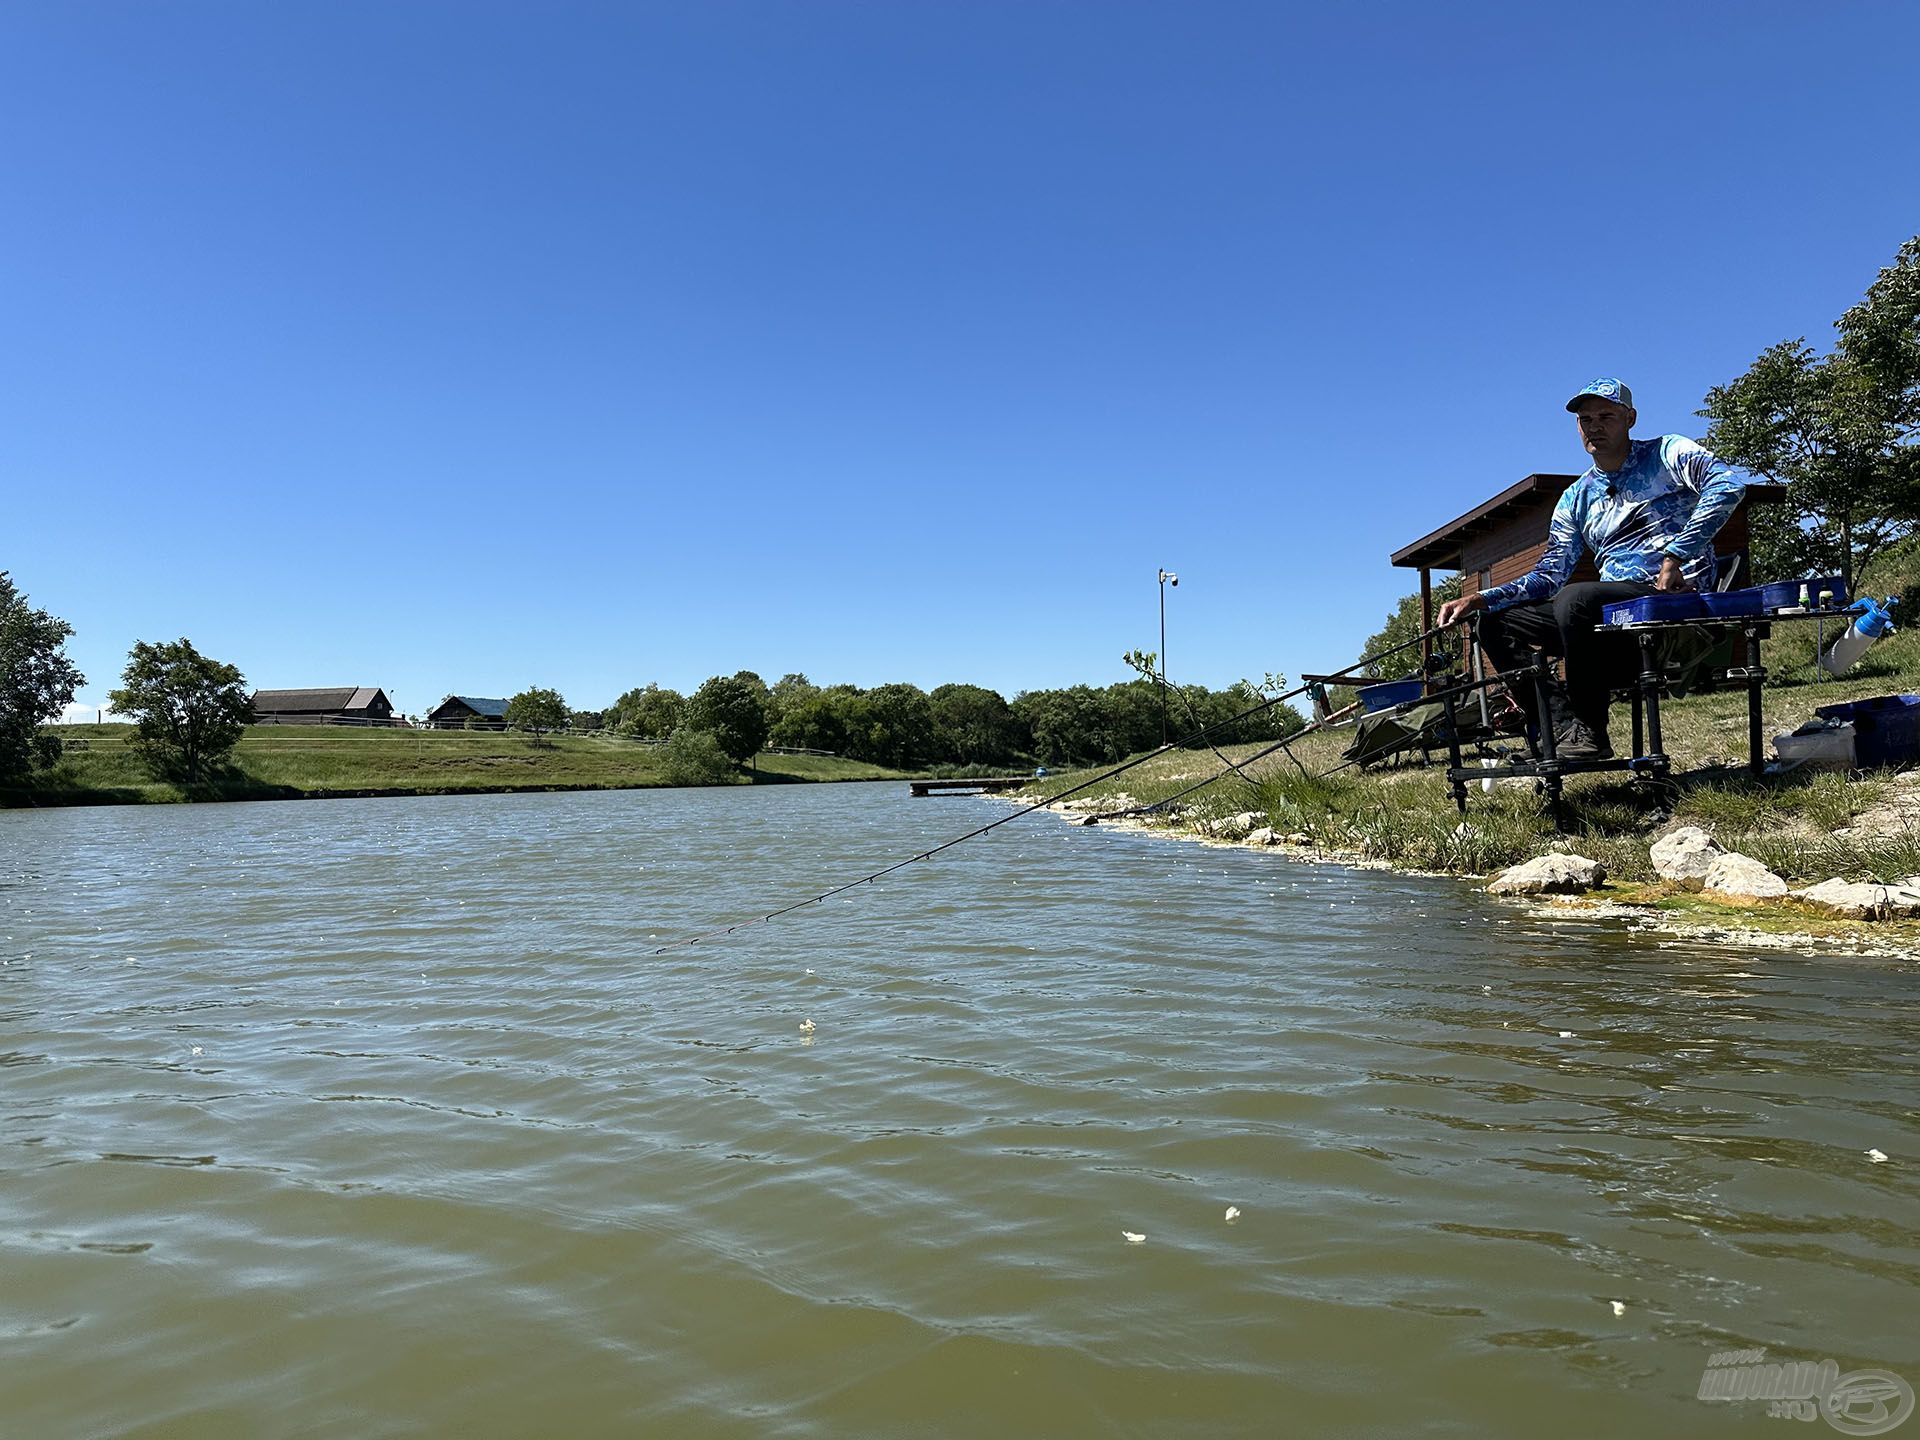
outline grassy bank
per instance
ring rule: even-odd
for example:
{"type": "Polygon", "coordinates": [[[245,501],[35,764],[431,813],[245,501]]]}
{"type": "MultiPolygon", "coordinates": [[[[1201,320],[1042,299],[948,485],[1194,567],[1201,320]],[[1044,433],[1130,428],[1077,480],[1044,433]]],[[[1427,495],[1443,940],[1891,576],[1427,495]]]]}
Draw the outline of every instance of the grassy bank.
{"type": "MultiPolygon", "coordinates": [[[[552,737],[541,740],[509,733],[279,726],[249,727],[220,779],[190,788],[152,778],[129,743],[132,726],[110,724],[49,727],[67,743],[61,762],[26,790],[0,791],[0,803],[13,806],[472,793],[508,791],[640,788],[666,784],[656,747],[611,739],[552,737]]],[[[761,755],[755,771],[741,771],[738,784],[887,779],[902,772],[832,757],[761,755]]]]}
{"type": "MultiPolygon", "coordinates": [[[[1577,776],[1566,782],[1569,833],[1557,832],[1532,781],[1501,782],[1490,793],[1472,785],[1464,824],[1447,790],[1443,751],[1430,768],[1411,762],[1367,771],[1339,769],[1352,729],[1306,735],[1292,747],[1298,762],[1277,754],[1182,801],[1172,813],[1143,816],[1147,824],[1194,833],[1220,817],[1249,811],[1299,845],[1408,869],[1483,876],[1563,845],[1607,865],[1615,898],[1711,915],[1728,909],[1660,881],[1649,862],[1649,842],[1679,823],[1707,827],[1724,847],[1753,856],[1797,887],[1832,878],[1891,881],[1920,874],[1920,774],[1844,774],[1806,770],[1755,779],[1746,770],[1746,691],[1737,688],[1674,699],[1662,705],[1664,743],[1676,766],[1670,785],[1637,785],[1616,774],[1577,776]]],[[[1885,694],[1920,693],[1920,633],[1899,633],[1880,642],[1846,678],[1815,677],[1813,626],[1781,625],[1764,653],[1772,680],[1763,696],[1763,737],[1795,729],[1821,705],[1885,694]]],[[[1085,792],[1094,812],[1161,800],[1224,768],[1211,752],[1167,751],[1085,792]]],[[[1056,794],[1097,771],[1053,776],[1025,792],[1032,797],[1056,794]]],[[[1615,743],[1623,745],[1630,731],[1625,706],[1614,712],[1615,743]]],[[[1222,751],[1240,761],[1261,747],[1242,744],[1222,751]]]]}

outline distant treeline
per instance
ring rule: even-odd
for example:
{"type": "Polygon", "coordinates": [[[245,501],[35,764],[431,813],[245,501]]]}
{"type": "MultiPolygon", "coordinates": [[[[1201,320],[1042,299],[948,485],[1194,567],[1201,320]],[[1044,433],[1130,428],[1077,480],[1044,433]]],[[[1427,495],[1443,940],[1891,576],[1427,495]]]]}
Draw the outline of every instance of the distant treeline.
{"type": "MultiPolygon", "coordinates": [[[[1022,692],[1010,702],[994,690],[970,684],[945,684],[929,692],[904,682],[863,689],[850,685],[817,686],[803,674],[788,674],[769,687],[758,675],[744,671],[730,677],[713,677],[690,698],[655,685],[629,690],[604,712],[575,712],[575,727],[597,724],[641,738],[666,740],[682,727],[750,734],[763,728],[765,745],[815,749],[894,768],[941,766],[1073,766],[1109,763],[1162,743],[1162,697],[1159,685],[1143,678],[1097,688],[1086,685],[1022,692]]],[[[1174,741],[1259,704],[1264,695],[1248,681],[1217,692],[1198,685],[1170,687],[1166,699],[1166,735],[1174,741]]],[[[1281,739],[1303,725],[1297,712],[1278,704],[1209,737],[1216,744],[1281,739]]]]}

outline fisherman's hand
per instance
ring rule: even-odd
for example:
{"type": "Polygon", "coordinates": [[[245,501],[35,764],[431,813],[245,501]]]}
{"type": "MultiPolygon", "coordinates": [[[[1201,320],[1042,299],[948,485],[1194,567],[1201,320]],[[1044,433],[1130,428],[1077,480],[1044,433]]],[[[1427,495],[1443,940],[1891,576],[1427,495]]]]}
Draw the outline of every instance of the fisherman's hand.
{"type": "Polygon", "coordinates": [[[1691,582],[1684,574],[1679,561],[1673,555],[1666,555],[1663,559],[1662,565],[1655,584],[1656,591],[1664,592],[1673,591],[1689,591],[1694,588],[1691,582]]]}
{"type": "Polygon", "coordinates": [[[1451,599],[1443,603],[1436,615],[1436,627],[1444,629],[1458,623],[1471,614],[1486,608],[1484,595],[1476,593],[1451,599]]]}

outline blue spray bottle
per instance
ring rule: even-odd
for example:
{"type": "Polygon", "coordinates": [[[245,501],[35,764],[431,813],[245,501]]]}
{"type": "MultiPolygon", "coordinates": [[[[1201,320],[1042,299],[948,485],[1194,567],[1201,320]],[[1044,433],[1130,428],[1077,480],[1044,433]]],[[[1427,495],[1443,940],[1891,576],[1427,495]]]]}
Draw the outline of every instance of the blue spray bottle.
{"type": "Polygon", "coordinates": [[[1850,669],[1867,649],[1878,639],[1894,630],[1891,608],[1898,603],[1896,599],[1889,597],[1883,606],[1869,597],[1862,597],[1847,608],[1859,616],[1820,659],[1821,667],[1831,675],[1838,676],[1850,669]]]}

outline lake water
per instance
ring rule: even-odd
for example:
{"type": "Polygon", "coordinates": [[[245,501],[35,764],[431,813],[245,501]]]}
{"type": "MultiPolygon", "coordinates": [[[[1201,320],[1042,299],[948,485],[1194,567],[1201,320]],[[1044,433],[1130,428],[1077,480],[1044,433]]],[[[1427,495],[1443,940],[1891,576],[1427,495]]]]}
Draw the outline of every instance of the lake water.
{"type": "Polygon", "coordinates": [[[819,891],[1005,812],[989,800],[908,800],[903,784],[72,810],[0,817],[0,1435],[233,1437],[1465,1436],[1770,1434],[1765,1403],[1695,1399],[1710,1354],[1736,1346],[1920,1378],[1920,1013],[1911,964],[1659,941],[1602,921],[1540,921],[1451,881],[1330,868],[1029,817],[819,908],[660,956],[655,946],[819,891]]]}

